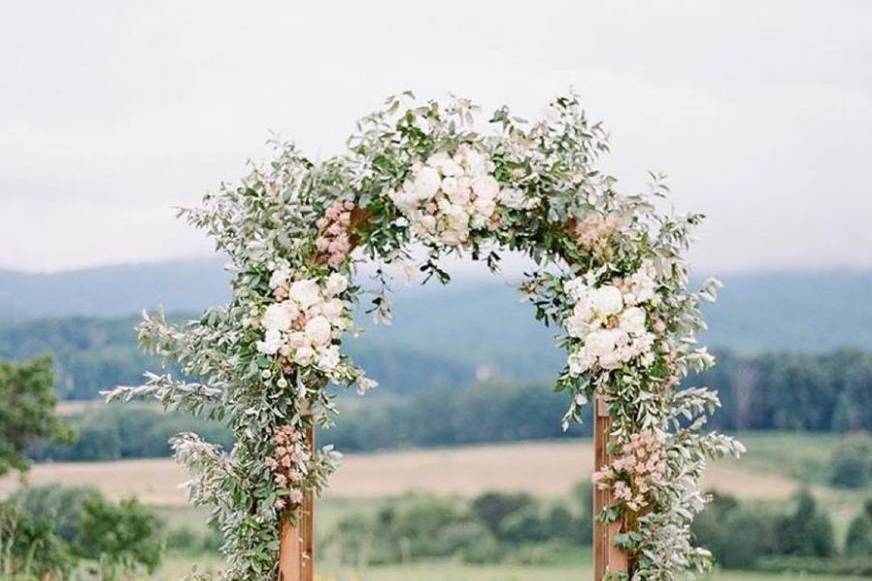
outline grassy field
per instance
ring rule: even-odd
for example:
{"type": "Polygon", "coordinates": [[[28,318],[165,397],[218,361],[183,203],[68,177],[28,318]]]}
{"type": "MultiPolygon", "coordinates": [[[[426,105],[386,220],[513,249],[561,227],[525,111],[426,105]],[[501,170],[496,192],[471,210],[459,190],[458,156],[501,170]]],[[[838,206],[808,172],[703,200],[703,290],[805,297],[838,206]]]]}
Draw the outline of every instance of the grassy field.
{"type": "MultiPolygon", "coordinates": [[[[340,518],[351,513],[372,513],[399,496],[415,492],[468,497],[487,490],[526,491],[541,497],[564,497],[577,482],[589,477],[594,454],[590,441],[567,442],[533,442],[446,449],[396,451],[346,456],[325,498],[318,502],[316,529],[320,537],[333,529],[340,518]]],[[[829,456],[838,442],[838,436],[797,434],[759,433],[741,435],[750,452],[740,461],[723,461],[710,466],[705,486],[733,494],[766,509],[786,503],[792,493],[807,484],[833,516],[838,538],[842,538],[847,521],[856,514],[858,506],[872,491],[848,492],[826,486],[829,456]]],[[[61,482],[68,485],[87,484],[97,486],[113,499],[135,496],[156,509],[171,530],[184,527],[201,534],[206,531],[206,511],[189,507],[178,485],[186,476],[171,460],[159,459],[104,463],[64,463],[36,465],[29,477],[30,483],[61,482]]],[[[580,557],[577,563],[549,567],[497,566],[479,567],[450,562],[371,567],[363,571],[341,567],[331,555],[321,552],[318,563],[322,581],[468,580],[473,581],[558,581],[590,578],[590,563],[580,557]]],[[[171,555],[156,579],[176,579],[196,565],[206,570],[218,568],[217,559],[199,556],[194,559],[171,555]]],[[[716,573],[711,579],[722,581],[765,581],[796,577],[737,572],[716,573]]],[[[0,494],[21,485],[9,477],[0,481],[0,494]]],[[[824,581],[830,577],[803,577],[824,581]]]]}
{"type": "MultiPolygon", "coordinates": [[[[542,496],[564,495],[578,482],[589,477],[592,470],[593,448],[589,440],[566,442],[538,442],[475,446],[461,448],[399,451],[347,455],[327,491],[327,498],[376,498],[399,495],[410,491],[470,495],[486,490],[525,491],[542,496]]],[[[742,435],[750,451],[741,462],[725,461],[710,466],[704,485],[745,498],[780,500],[787,497],[803,483],[810,484],[819,496],[831,498],[833,492],[825,487],[826,463],[838,440],[835,436],[773,433],[742,435]]],[[[62,482],[72,485],[92,484],[99,487],[112,499],[135,496],[150,505],[179,506],[186,504],[185,492],[177,485],[186,479],[182,470],[170,459],[148,459],[103,463],[56,463],[36,465],[28,476],[31,483],[62,482]]],[[[19,486],[15,478],[0,479],[0,494],[19,486]]]]}
{"type": "MultiPolygon", "coordinates": [[[[452,562],[429,562],[412,564],[370,567],[364,570],[355,570],[328,564],[320,566],[316,573],[316,581],[576,581],[590,579],[593,575],[589,560],[580,560],[577,564],[544,567],[501,565],[475,566],[452,562]]],[[[811,581],[860,581],[867,578],[844,576],[798,576],[794,574],[770,574],[741,571],[718,571],[702,581],[787,581],[799,578],[811,581]]],[[[169,560],[156,579],[163,580],[177,579],[190,571],[195,562],[177,557],[169,560]]],[[[200,571],[215,571],[220,565],[216,562],[202,561],[197,564],[200,571]]]]}

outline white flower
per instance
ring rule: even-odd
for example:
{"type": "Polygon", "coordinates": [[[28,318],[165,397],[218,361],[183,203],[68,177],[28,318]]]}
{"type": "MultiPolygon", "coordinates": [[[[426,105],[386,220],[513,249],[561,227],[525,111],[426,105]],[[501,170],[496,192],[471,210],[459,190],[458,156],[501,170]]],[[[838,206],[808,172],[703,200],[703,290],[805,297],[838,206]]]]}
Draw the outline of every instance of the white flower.
{"type": "Polygon", "coordinates": [[[472,185],[473,192],[476,194],[477,198],[485,198],[491,200],[495,200],[499,193],[499,184],[493,176],[489,175],[484,175],[478,177],[473,180],[472,185]]]}
{"type": "Polygon", "coordinates": [[[498,198],[499,203],[506,207],[514,209],[530,209],[536,206],[538,202],[535,198],[528,198],[523,190],[513,188],[505,188],[500,191],[498,198]]]}
{"type": "Polygon", "coordinates": [[[578,315],[575,313],[565,321],[565,327],[568,334],[573,337],[580,338],[584,338],[591,330],[590,322],[588,317],[578,315]]]}
{"type": "Polygon", "coordinates": [[[310,279],[305,279],[292,283],[289,289],[289,298],[295,301],[301,309],[305,310],[319,302],[321,300],[319,287],[317,281],[310,279]]]}
{"type": "Polygon", "coordinates": [[[427,159],[426,164],[437,169],[445,176],[459,176],[463,171],[461,166],[445,152],[437,152],[427,159]]]}
{"type": "Polygon", "coordinates": [[[625,296],[627,304],[634,305],[644,303],[650,301],[655,298],[656,291],[655,270],[652,262],[646,261],[642,266],[642,268],[631,276],[629,280],[629,291],[625,296]]]}
{"type": "Polygon", "coordinates": [[[275,289],[287,283],[291,275],[289,264],[285,263],[283,264],[278,264],[276,268],[272,273],[270,278],[269,285],[271,289],[275,289]]]}
{"type": "Polygon", "coordinates": [[[326,317],[320,315],[313,318],[307,322],[304,329],[306,336],[313,345],[324,345],[330,341],[332,332],[330,323],[326,317]]]}
{"type": "Polygon", "coordinates": [[[440,176],[435,168],[424,166],[415,174],[414,181],[414,192],[418,200],[423,200],[431,198],[435,195],[438,190],[441,183],[440,176]]]}
{"type": "Polygon", "coordinates": [[[595,362],[595,357],[591,356],[587,350],[581,348],[581,350],[571,353],[568,358],[569,372],[571,376],[577,376],[591,368],[595,362]]]}
{"type": "Polygon", "coordinates": [[[645,332],[646,314],[644,310],[638,307],[631,307],[624,310],[619,317],[619,327],[631,335],[640,335],[645,332]]]}
{"type": "Polygon", "coordinates": [[[328,296],[333,297],[339,295],[347,289],[349,284],[348,278],[344,275],[340,273],[335,272],[330,274],[325,283],[325,292],[328,296]]]}
{"type": "Polygon", "coordinates": [[[345,304],[340,300],[336,299],[332,299],[324,302],[321,306],[320,309],[321,314],[335,327],[341,326],[343,316],[345,309],[345,304]]]}
{"type": "Polygon", "coordinates": [[[566,281],[563,286],[565,293],[571,298],[576,301],[587,300],[591,289],[584,281],[582,278],[573,278],[573,279],[566,281]]]}
{"type": "Polygon", "coordinates": [[[268,329],[265,334],[264,341],[256,341],[256,349],[260,352],[269,355],[275,355],[282,345],[282,335],[280,331],[275,329],[268,329]]]}
{"type": "Polygon", "coordinates": [[[588,357],[595,357],[600,366],[606,369],[614,369],[620,366],[623,361],[623,357],[620,352],[620,348],[628,344],[629,338],[623,330],[619,329],[600,329],[589,334],[585,340],[583,350],[588,357]]]}
{"type": "Polygon", "coordinates": [[[275,303],[268,306],[262,318],[262,325],[267,330],[285,331],[289,330],[294,320],[300,314],[295,306],[286,301],[281,303],[275,303]]]}
{"type": "Polygon", "coordinates": [[[296,350],[294,354],[294,361],[299,365],[303,366],[307,366],[311,364],[316,356],[316,352],[311,347],[305,346],[296,350]]]}
{"type": "Polygon", "coordinates": [[[600,317],[607,317],[619,313],[623,307],[623,298],[620,290],[610,285],[606,285],[592,290],[590,296],[591,307],[600,317]]]}
{"type": "Polygon", "coordinates": [[[340,352],[338,346],[328,346],[320,351],[320,354],[318,360],[318,366],[326,372],[333,372],[340,363],[340,352]]]}

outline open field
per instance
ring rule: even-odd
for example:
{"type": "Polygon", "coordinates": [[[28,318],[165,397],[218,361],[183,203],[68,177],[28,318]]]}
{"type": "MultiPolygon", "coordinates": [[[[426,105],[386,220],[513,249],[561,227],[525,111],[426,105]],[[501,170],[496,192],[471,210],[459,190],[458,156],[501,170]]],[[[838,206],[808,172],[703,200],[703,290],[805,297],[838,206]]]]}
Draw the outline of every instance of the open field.
{"type": "MultiPolygon", "coordinates": [[[[368,567],[364,570],[356,570],[328,564],[321,565],[316,573],[316,581],[520,581],[574,581],[590,579],[593,573],[589,561],[580,559],[578,563],[556,566],[535,566],[501,565],[478,566],[446,561],[428,562],[412,564],[368,567]]],[[[740,571],[719,571],[702,581],[788,581],[798,579],[796,574],[770,574],[740,571]]],[[[156,579],[174,580],[191,571],[194,562],[179,558],[169,559],[156,579]]],[[[804,575],[800,578],[810,581],[860,581],[867,578],[847,576],[828,576],[804,575]]],[[[215,571],[219,565],[216,560],[196,563],[201,571],[215,571]]]]}
{"type": "MultiPolygon", "coordinates": [[[[593,450],[590,440],[565,442],[535,442],[474,446],[459,448],[398,451],[346,455],[327,492],[327,498],[376,498],[399,495],[410,491],[470,495],[486,490],[525,491],[542,496],[563,495],[592,472],[593,450]]],[[[755,434],[744,437],[750,451],[743,462],[727,461],[716,463],[708,469],[705,485],[746,498],[767,499],[785,499],[804,482],[813,484],[816,493],[824,498],[830,493],[820,482],[822,468],[836,439],[828,436],[755,434]]],[[[169,506],[186,504],[186,494],[180,485],[186,478],[182,470],[171,459],[146,459],[103,463],[48,463],[34,466],[28,478],[31,483],[60,482],[70,485],[96,485],[112,499],[135,496],[147,504],[169,506]]],[[[15,478],[0,479],[0,495],[19,485],[15,478]]]]}

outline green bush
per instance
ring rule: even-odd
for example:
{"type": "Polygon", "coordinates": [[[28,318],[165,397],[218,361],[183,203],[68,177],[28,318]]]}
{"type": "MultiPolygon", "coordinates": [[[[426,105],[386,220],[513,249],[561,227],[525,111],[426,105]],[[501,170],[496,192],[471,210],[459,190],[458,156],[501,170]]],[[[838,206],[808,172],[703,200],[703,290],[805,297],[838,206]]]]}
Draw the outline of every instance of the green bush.
{"type": "Polygon", "coordinates": [[[778,554],[785,555],[819,557],[831,557],[835,555],[835,540],[832,522],[827,514],[818,510],[816,502],[808,490],[801,490],[795,497],[795,509],[793,513],[780,519],[776,527],[776,537],[778,541],[778,554]]]}
{"type": "Polygon", "coordinates": [[[107,501],[97,490],[89,488],[66,488],[55,485],[47,485],[21,490],[4,503],[0,503],[0,571],[36,575],[40,577],[66,579],[79,562],[87,569],[93,568],[103,581],[109,581],[121,575],[144,569],[150,572],[155,570],[160,563],[163,548],[160,536],[160,523],[156,517],[134,501],[123,501],[117,505],[107,501]]]}
{"type": "Polygon", "coordinates": [[[845,553],[847,557],[868,557],[872,556],[872,500],[866,502],[866,504],[862,513],[852,520],[847,531],[845,546],[845,553]]]}
{"type": "Polygon", "coordinates": [[[51,580],[68,578],[76,562],[67,544],[54,535],[50,518],[44,515],[27,512],[17,503],[11,500],[0,504],[0,571],[15,578],[19,576],[23,579],[29,578],[51,580]]]}
{"type": "Polygon", "coordinates": [[[861,488],[867,486],[872,478],[872,437],[865,435],[858,435],[847,438],[833,454],[831,466],[830,482],[835,486],[846,488],[861,488]]]}
{"type": "Polygon", "coordinates": [[[727,568],[753,568],[761,557],[773,551],[773,523],[771,518],[757,511],[743,508],[735,497],[714,493],[711,501],[704,511],[699,515],[693,524],[693,531],[697,542],[712,551],[718,563],[727,568]]]}
{"type": "Polygon", "coordinates": [[[134,500],[124,500],[116,506],[99,498],[85,500],[81,536],[74,545],[74,550],[82,557],[99,562],[103,579],[115,579],[121,572],[134,571],[140,567],[144,568],[150,573],[156,570],[161,561],[163,547],[160,538],[160,523],[156,516],[151,513],[134,500]]]}

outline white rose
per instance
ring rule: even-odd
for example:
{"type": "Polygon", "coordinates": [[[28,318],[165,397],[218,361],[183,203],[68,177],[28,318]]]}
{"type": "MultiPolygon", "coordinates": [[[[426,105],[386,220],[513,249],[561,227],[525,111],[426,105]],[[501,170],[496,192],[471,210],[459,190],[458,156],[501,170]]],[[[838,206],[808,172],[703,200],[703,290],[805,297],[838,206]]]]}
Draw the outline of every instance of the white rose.
{"type": "Polygon", "coordinates": [[[325,371],[330,372],[336,369],[340,362],[340,352],[338,346],[330,346],[321,350],[318,360],[318,366],[325,371]]]}
{"type": "Polygon", "coordinates": [[[498,197],[498,201],[504,206],[514,209],[524,209],[528,202],[523,191],[513,188],[506,188],[501,190],[498,197]]]}
{"type": "Polygon", "coordinates": [[[307,337],[313,345],[323,345],[329,342],[331,338],[331,326],[326,317],[320,315],[313,318],[306,323],[304,330],[307,337]]]}
{"type": "Polygon", "coordinates": [[[620,366],[621,362],[621,356],[618,350],[627,344],[629,338],[623,330],[619,329],[602,329],[590,333],[585,340],[584,348],[590,355],[596,358],[601,367],[608,369],[613,369],[620,366]]]}
{"type": "Polygon", "coordinates": [[[600,316],[605,317],[619,313],[623,307],[623,299],[620,290],[610,285],[606,285],[592,290],[590,296],[591,308],[600,316]]]}
{"type": "Polygon", "coordinates": [[[484,175],[475,178],[472,183],[472,188],[477,197],[491,200],[495,200],[499,193],[499,184],[493,176],[488,175],[484,175]]]}
{"type": "Polygon", "coordinates": [[[328,296],[333,297],[339,295],[347,289],[349,284],[348,278],[344,275],[340,273],[332,273],[327,279],[325,286],[325,291],[328,296]]]}
{"type": "Polygon", "coordinates": [[[591,290],[582,278],[573,278],[573,279],[566,281],[563,286],[564,292],[576,301],[586,300],[591,290]]]}
{"type": "Polygon", "coordinates": [[[588,318],[574,314],[566,320],[565,327],[568,334],[573,337],[580,338],[584,338],[591,330],[588,318]]]}
{"type": "Polygon", "coordinates": [[[638,307],[630,307],[623,311],[619,317],[619,324],[621,329],[631,335],[640,335],[645,332],[646,314],[644,310],[638,307]]]}
{"type": "MultiPolygon", "coordinates": [[[[466,173],[472,177],[476,177],[484,175],[487,173],[487,166],[484,158],[476,151],[468,147],[463,147],[457,151],[461,158],[460,164],[466,168],[466,173]]],[[[454,161],[458,161],[456,155],[454,161]]]]}
{"type": "Polygon", "coordinates": [[[451,202],[451,203],[459,205],[464,205],[468,203],[470,199],[470,189],[456,180],[455,178],[446,178],[443,182],[449,181],[449,186],[450,192],[447,188],[443,190],[451,202]]]}
{"type": "Polygon", "coordinates": [[[571,353],[568,358],[569,372],[571,376],[577,376],[591,368],[595,362],[595,357],[592,357],[586,349],[583,348],[578,351],[571,353]]]}
{"type": "Polygon", "coordinates": [[[273,329],[268,329],[265,334],[264,340],[256,342],[256,349],[260,352],[269,355],[275,355],[279,350],[282,345],[282,336],[279,330],[273,329]]]}
{"type": "Polygon", "coordinates": [[[287,301],[280,303],[275,303],[268,306],[262,318],[262,324],[264,328],[268,330],[287,331],[291,326],[298,313],[293,305],[287,305],[287,301]]]}
{"type": "Polygon", "coordinates": [[[290,277],[290,269],[288,265],[284,264],[280,264],[272,273],[270,278],[269,285],[271,289],[275,289],[287,283],[290,277]]]}
{"type": "Polygon", "coordinates": [[[305,346],[300,348],[295,352],[294,357],[294,361],[298,364],[302,366],[306,366],[310,365],[313,361],[316,355],[315,351],[311,347],[305,346]]]}
{"type": "Polygon", "coordinates": [[[292,283],[289,289],[289,298],[293,300],[298,304],[300,308],[305,310],[321,301],[319,285],[315,280],[306,279],[292,283]]]}
{"type": "Polygon", "coordinates": [[[455,161],[445,152],[439,152],[429,157],[426,164],[436,168],[445,176],[456,176],[462,174],[462,169],[459,164],[455,161]]]}
{"type": "Polygon", "coordinates": [[[345,308],[345,304],[340,300],[336,299],[332,299],[321,304],[321,314],[334,326],[339,327],[345,308]]]}
{"type": "Polygon", "coordinates": [[[420,218],[419,223],[424,230],[428,232],[433,232],[436,227],[436,218],[431,215],[425,215],[420,218]]]}
{"type": "Polygon", "coordinates": [[[414,180],[414,189],[416,197],[420,200],[428,199],[433,197],[440,187],[441,181],[438,171],[432,167],[424,166],[416,174],[414,180]]]}

